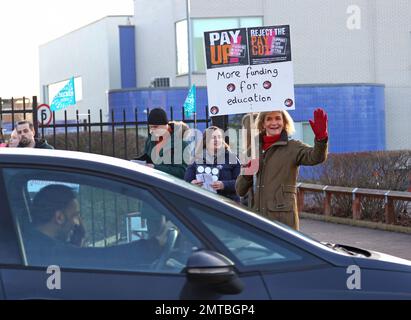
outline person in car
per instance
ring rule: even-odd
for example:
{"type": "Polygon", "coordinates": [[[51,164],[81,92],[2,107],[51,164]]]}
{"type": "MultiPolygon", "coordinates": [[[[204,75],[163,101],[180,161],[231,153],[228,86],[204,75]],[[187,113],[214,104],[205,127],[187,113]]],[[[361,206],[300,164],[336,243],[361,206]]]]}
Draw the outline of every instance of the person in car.
{"type": "Polygon", "coordinates": [[[62,243],[66,243],[70,242],[74,245],[81,246],[85,236],[85,231],[80,218],[80,206],[75,193],[71,188],[63,185],[48,185],[40,190],[36,195],[33,201],[31,213],[32,222],[37,232],[43,236],[42,238],[47,242],[51,239],[62,243]]]}
{"type": "Polygon", "coordinates": [[[154,262],[161,254],[167,233],[164,229],[158,230],[157,234],[149,239],[143,239],[126,244],[103,248],[83,247],[86,231],[82,223],[80,215],[80,206],[75,193],[72,189],[64,185],[53,184],[42,188],[34,197],[31,211],[32,225],[23,227],[23,238],[28,262],[35,265],[48,265],[55,264],[63,266],[84,267],[90,267],[108,264],[114,268],[134,267],[140,264],[149,264],[154,262]],[[137,253],[132,258],[129,253],[137,253]]]}
{"type": "Polygon", "coordinates": [[[257,128],[259,132],[256,143],[259,147],[257,158],[249,162],[247,167],[242,169],[241,175],[236,180],[236,191],[239,196],[249,195],[249,206],[261,215],[281,222],[297,230],[299,229],[299,220],[296,199],[296,183],[300,165],[316,165],[326,160],[328,149],[328,124],[327,115],[323,109],[315,109],[314,114],[314,120],[309,121],[315,135],[314,148],[296,140],[290,140],[289,136],[294,132],[294,122],[286,110],[259,113],[257,120],[257,128]]]}
{"type": "Polygon", "coordinates": [[[235,201],[239,201],[235,188],[235,182],[240,172],[241,166],[235,154],[229,150],[229,146],[225,143],[223,130],[215,126],[211,126],[204,131],[202,144],[200,144],[201,150],[195,153],[199,156],[186,170],[184,178],[186,181],[198,186],[203,186],[205,180],[198,180],[198,177],[202,177],[204,174],[210,176],[213,180],[209,187],[215,192],[219,194],[235,201]]]}

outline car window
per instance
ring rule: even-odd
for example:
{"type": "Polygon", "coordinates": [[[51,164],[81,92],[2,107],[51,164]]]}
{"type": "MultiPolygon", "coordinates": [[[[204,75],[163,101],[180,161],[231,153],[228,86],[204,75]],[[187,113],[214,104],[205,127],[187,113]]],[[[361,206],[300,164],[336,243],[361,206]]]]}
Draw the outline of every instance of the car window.
{"type": "Polygon", "coordinates": [[[58,265],[62,267],[89,269],[164,272],[178,273],[185,267],[186,262],[192,251],[201,247],[201,243],[175,216],[150,190],[109,179],[85,174],[33,169],[4,169],[7,188],[7,195],[13,215],[22,235],[22,247],[27,258],[27,266],[41,266],[58,265]]]}
{"type": "Polygon", "coordinates": [[[312,259],[311,256],[294,246],[289,244],[282,240],[254,227],[238,219],[234,219],[211,208],[186,199],[179,200],[185,212],[194,215],[224,246],[235,258],[239,262],[244,266],[270,265],[274,264],[278,265],[294,263],[298,263],[305,260],[312,259]]]}

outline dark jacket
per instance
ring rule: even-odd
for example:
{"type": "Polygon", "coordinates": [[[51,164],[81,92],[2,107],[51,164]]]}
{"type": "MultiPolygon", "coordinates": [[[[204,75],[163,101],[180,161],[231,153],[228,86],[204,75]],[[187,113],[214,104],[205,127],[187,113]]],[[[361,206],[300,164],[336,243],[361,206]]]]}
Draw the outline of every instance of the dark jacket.
{"type": "MultiPolygon", "coordinates": [[[[48,140],[42,139],[35,139],[35,144],[34,148],[49,149],[54,149],[54,147],[48,144],[47,141],[48,140]]],[[[19,143],[18,147],[22,147],[19,143]]]]}
{"type": "Polygon", "coordinates": [[[77,247],[70,244],[49,237],[30,226],[24,226],[22,232],[28,264],[34,266],[41,266],[58,265],[61,267],[86,268],[101,268],[124,269],[135,270],[142,267],[146,269],[160,256],[162,250],[157,239],[143,239],[125,244],[101,248],[97,247],[77,247]]]}
{"type": "Polygon", "coordinates": [[[175,154],[175,138],[182,139],[186,130],[189,129],[187,125],[181,122],[169,122],[169,126],[171,127],[170,138],[166,140],[166,142],[162,148],[157,153],[154,149],[154,154],[158,154],[160,158],[170,159],[172,163],[157,163],[160,162],[152,158],[153,153],[153,149],[161,142],[152,140],[152,136],[149,134],[146,140],[143,155],[137,157],[134,159],[145,161],[148,163],[153,163],[155,169],[168,173],[176,177],[183,179],[184,175],[187,165],[184,161],[183,153],[185,148],[188,146],[188,142],[184,141],[180,144],[181,148],[181,154],[175,154]]]}
{"type": "Polygon", "coordinates": [[[36,140],[35,148],[48,149],[54,149],[54,147],[48,144],[47,140],[43,139],[36,139],[36,140]]]}
{"type": "Polygon", "coordinates": [[[224,186],[224,190],[218,190],[217,193],[221,195],[229,198],[235,201],[239,201],[239,198],[236,193],[235,187],[235,183],[238,176],[240,172],[241,167],[239,162],[237,158],[233,153],[226,150],[224,155],[225,163],[217,163],[218,157],[214,157],[213,161],[207,161],[205,155],[202,160],[193,162],[187,169],[185,173],[184,179],[189,182],[196,179],[197,169],[200,164],[206,167],[215,168],[219,169],[218,180],[223,182],[224,186]]]}
{"type": "Polygon", "coordinates": [[[240,175],[236,182],[236,188],[238,195],[245,196],[248,192],[249,198],[249,205],[253,210],[266,217],[279,221],[299,230],[299,222],[296,199],[296,183],[300,165],[315,165],[327,160],[328,140],[319,141],[315,140],[313,147],[296,140],[289,140],[285,131],[283,131],[279,140],[271,146],[264,152],[261,147],[262,145],[262,134],[259,135],[260,150],[259,157],[259,169],[254,180],[252,176],[240,175]]]}

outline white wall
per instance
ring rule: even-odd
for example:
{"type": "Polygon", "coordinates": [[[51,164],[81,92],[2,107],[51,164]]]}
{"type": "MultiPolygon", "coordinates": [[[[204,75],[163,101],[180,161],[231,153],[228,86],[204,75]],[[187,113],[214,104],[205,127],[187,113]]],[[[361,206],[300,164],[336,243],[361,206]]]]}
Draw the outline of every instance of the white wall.
{"type": "Polygon", "coordinates": [[[397,149],[411,149],[411,37],[411,1],[407,0],[396,0],[392,1],[376,0],[377,5],[375,30],[376,36],[376,75],[378,83],[386,83],[385,93],[386,97],[386,138],[387,148],[392,150],[397,149]]]}
{"type": "MultiPolygon", "coordinates": [[[[352,0],[341,0],[337,1],[321,0],[230,0],[223,1],[216,0],[191,0],[191,18],[258,16],[264,16],[264,25],[291,24],[292,50],[295,67],[295,80],[297,84],[316,83],[376,82],[373,54],[374,42],[372,35],[374,10],[372,4],[373,0],[359,0],[355,2],[361,9],[362,17],[362,30],[349,30],[346,25],[348,16],[347,11],[348,6],[352,4],[352,0]]],[[[136,30],[138,87],[148,87],[153,77],[171,77],[173,86],[185,86],[187,82],[187,76],[176,76],[176,61],[175,22],[186,17],[185,0],[135,0],[135,16],[136,30]],[[161,42],[162,49],[155,52],[154,47],[161,42]],[[150,39],[151,33],[156,35],[150,39]]],[[[193,82],[199,85],[206,85],[205,76],[193,74],[193,82]]]]}
{"type": "MultiPolygon", "coordinates": [[[[174,0],[158,0],[154,1],[140,0],[135,0],[135,17],[134,15],[136,38],[136,55],[137,87],[149,87],[152,80],[156,77],[173,77],[176,73],[176,52],[174,24],[174,0]]],[[[175,85],[172,81],[171,85],[175,85]]]]}
{"type": "Polygon", "coordinates": [[[289,24],[291,29],[292,55],[296,84],[317,83],[364,83],[375,82],[375,76],[373,60],[372,11],[369,6],[369,0],[359,0],[353,1],[361,10],[361,30],[351,30],[347,28],[347,20],[349,16],[346,9],[353,4],[352,0],[340,0],[336,1],[322,0],[278,0],[274,1],[264,0],[265,25],[289,24]]]}
{"type": "Polygon", "coordinates": [[[390,88],[386,88],[385,92],[386,98],[386,139],[387,149],[392,150],[411,149],[411,87],[392,87],[390,88]]]}
{"type": "MultiPolygon", "coordinates": [[[[45,44],[40,47],[40,89],[41,95],[40,102],[44,102],[43,91],[43,86],[62,81],[73,76],[81,76],[83,87],[83,100],[77,103],[74,108],[71,107],[67,108],[68,114],[68,119],[75,119],[75,110],[78,109],[80,114],[86,114],[88,109],[91,109],[93,122],[99,120],[99,108],[103,109],[103,115],[108,114],[107,93],[108,89],[116,89],[121,87],[119,40],[119,36],[118,25],[124,25],[128,23],[127,16],[120,16],[118,17],[107,17],[72,32],[45,44]]],[[[56,120],[60,120],[64,119],[64,112],[59,110],[56,114],[56,120]]],[[[86,118],[86,116],[82,116],[81,119],[86,118]]]]}
{"type": "Polygon", "coordinates": [[[193,18],[200,17],[211,17],[215,18],[222,17],[230,17],[253,16],[262,16],[264,8],[263,5],[264,0],[226,0],[222,1],[218,0],[209,0],[205,1],[201,0],[191,0],[191,15],[193,18]]]}
{"type": "MultiPolygon", "coordinates": [[[[150,86],[150,82],[157,77],[170,77],[172,86],[187,86],[188,81],[186,76],[177,76],[176,57],[175,23],[186,18],[186,0],[135,0],[134,15],[136,30],[136,49],[137,71],[137,86],[141,88],[150,86]]],[[[191,18],[197,18],[212,17],[263,16],[263,0],[210,0],[206,1],[200,0],[191,0],[191,18]]],[[[203,74],[198,75],[194,74],[192,77],[192,82],[199,86],[206,86],[206,80],[203,74]]]]}
{"type": "Polygon", "coordinates": [[[395,0],[391,1],[375,0],[377,4],[375,29],[376,41],[376,65],[377,81],[386,83],[387,86],[402,87],[411,87],[411,1],[407,0],[395,0]]]}

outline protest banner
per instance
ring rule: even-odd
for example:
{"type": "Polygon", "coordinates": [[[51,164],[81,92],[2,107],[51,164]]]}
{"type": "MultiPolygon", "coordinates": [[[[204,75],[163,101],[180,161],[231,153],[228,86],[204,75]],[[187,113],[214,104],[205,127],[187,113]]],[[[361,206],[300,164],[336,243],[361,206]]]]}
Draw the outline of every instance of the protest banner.
{"type": "Polygon", "coordinates": [[[206,32],[204,34],[207,70],[207,90],[210,116],[278,110],[295,110],[294,92],[293,64],[291,58],[290,27],[285,25],[283,26],[274,26],[232,29],[206,32]]]}

